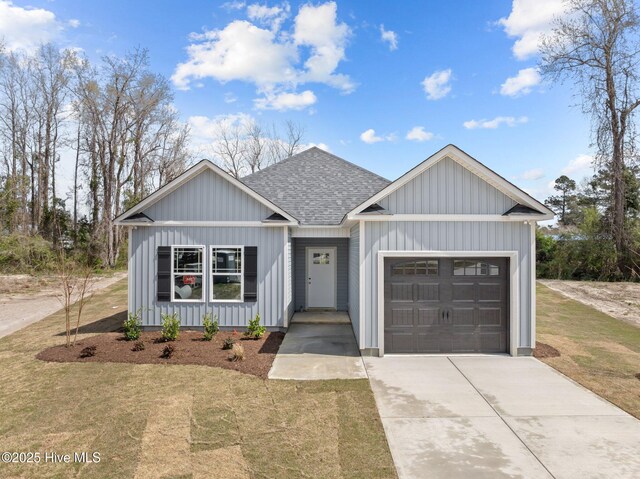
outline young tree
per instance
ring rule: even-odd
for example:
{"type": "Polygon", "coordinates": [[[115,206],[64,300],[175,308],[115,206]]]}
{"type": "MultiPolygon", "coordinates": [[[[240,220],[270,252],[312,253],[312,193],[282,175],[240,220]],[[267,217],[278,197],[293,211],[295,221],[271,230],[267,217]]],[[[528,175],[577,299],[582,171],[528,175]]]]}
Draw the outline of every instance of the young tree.
{"type": "Polygon", "coordinates": [[[640,60],[640,22],[636,5],[633,0],[568,0],[569,12],[564,16],[556,20],[553,32],[544,38],[541,45],[542,60],[541,69],[544,75],[551,79],[571,79],[579,90],[582,101],[583,111],[591,115],[593,132],[597,153],[597,160],[611,175],[611,207],[610,234],[615,242],[617,268],[623,274],[629,276],[629,236],[625,222],[625,184],[624,173],[635,149],[634,114],[640,103],[638,68],[640,60]]]}

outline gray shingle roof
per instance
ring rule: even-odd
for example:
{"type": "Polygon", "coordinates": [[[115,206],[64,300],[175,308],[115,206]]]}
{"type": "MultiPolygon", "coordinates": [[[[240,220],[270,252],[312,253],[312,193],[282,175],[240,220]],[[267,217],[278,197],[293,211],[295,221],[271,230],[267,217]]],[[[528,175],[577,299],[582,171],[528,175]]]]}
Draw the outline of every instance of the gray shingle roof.
{"type": "Polygon", "coordinates": [[[299,220],[301,224],[333,225],[340,224],[344,215],[388,185],[390,181],[360,167],[316,147],[313,147],[242,179],[242,182],[299,220]]]}

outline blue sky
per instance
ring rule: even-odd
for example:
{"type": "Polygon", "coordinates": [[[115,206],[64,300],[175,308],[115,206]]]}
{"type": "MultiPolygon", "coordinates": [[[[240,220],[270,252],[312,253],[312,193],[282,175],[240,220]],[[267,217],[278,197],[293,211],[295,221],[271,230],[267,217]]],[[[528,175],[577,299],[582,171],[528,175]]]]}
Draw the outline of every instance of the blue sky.
{"type": "Polygon", "coordinates": [[[175,103],[185,122],[191,122],[198,143],[209,141],[207,125],[219,116],[245,114],[267,124],[290,119],[305,125],[307,142],[327,146],[331,152],[393,180],[448,143],[455,144],[541,200],[550,193],[553,180],[564,172],[577,179],[589,174],[589,124],[576,105],[569,85],[552,85],[542,80],[535,69],[538,59],[536,45],[540,33],[549,30],[553,16],[562,13],[561,0],[539,0],[443,2],[439,1],[399,2],[344,1],[311,3],[179,1],[67,0],[43,1],[0,0],[0,33],[12,48],[31,48],[40,41],[56,41],[63,47],[81,48],[93,61],[108,53],[120,55],[137,46],[148,48],[153,70],[171,78],[175,88],[175,103]]]}

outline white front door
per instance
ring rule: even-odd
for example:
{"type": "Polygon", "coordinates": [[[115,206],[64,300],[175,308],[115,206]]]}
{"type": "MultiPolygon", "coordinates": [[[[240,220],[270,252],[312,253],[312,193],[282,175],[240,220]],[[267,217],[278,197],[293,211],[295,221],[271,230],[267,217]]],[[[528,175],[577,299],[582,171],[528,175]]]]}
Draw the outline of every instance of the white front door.
{"type": "Polygon", "coordinates": [[[333,309],[337,308],[336,301],[336,248],[307,248],[307,308],[329,308],[333,309]]]}

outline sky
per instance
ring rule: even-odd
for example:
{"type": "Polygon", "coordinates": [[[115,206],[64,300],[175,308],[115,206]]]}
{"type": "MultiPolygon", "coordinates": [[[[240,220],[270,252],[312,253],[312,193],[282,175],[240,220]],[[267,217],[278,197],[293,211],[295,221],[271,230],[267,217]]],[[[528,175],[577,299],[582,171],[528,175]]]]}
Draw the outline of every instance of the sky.
{"type": "MultiPolygon", "coordinates": [[[[571,84],[554,84],[542,78],[537,68],[539,36],[551,30],[553,18],[563,14],[562,0],[404,1],[267,2],[233,1],[29,0],[0,1],[0,35],[11,50],[32,50],[41,42],[55,41],[60,47],[80,49],[94,62],[106,55],[122,55],[136,47],[148,48],[152,70],[169,78],[175,90],[174,102],[184,122],[190,123],[195,145],[211,142],[212,123],[221,118],[253,118],[266,125],[291,119],[304,126],[306,143],[320,146],[343,158],[393,180],[451,142],[542,201],[553,192],[553,180],[564,173],[577,180],[592,174],[589,121],[581,112],[571,84]]],[[[70,184],[70,160],[63,159],[61,184],[70,184]]]]}

